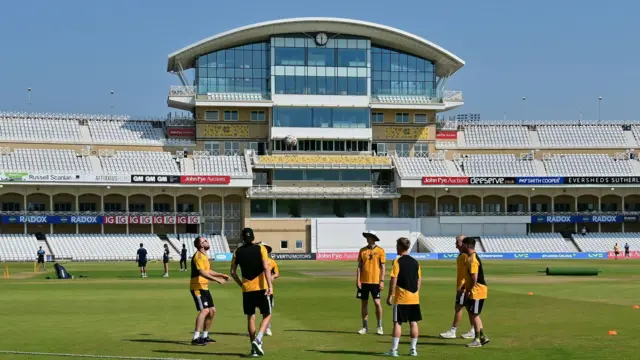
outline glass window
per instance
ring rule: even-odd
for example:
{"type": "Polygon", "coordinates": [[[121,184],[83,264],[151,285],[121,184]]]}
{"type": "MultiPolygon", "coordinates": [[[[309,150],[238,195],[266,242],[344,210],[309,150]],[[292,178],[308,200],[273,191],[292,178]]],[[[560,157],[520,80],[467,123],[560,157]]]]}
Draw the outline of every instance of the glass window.
{"type": "Polygon", "coordinates": [[[225,142],[224,144],[225,156],[235,156],[239,155],[240,146],[240,142],[225,142]]]}
{"type": "Polygon", "coordinates": [[[296,249],[303,249],[303,241],[301,240],[296,240],[296,249]]]}
{"type": "MultiPolygon", "coordinates": [[[[79,211],[84,212],[95,212],[97,208],[96,203],[79,203],[79,211]]],[[[6,210],[2,209],[5,211],[8,211],[6,210]]]]}
{"type": "Polygon", "coordinates": [[[399,157],[409,157],[410,153],[410,144],[404,143],[397,143],[399,144],[395,144],[395,146],[396,152],[399,157]]]}
{"type": "Polygon", "coordinates": [[[305,48],[275,48],[275,65],[298,65],[305,66],[305,48]]]}
{"type": "Polygon", "coordinates": [[[280,249],[288,249],[288,241],[286,240],[281,240],[280,243],[280,249]]]}
{"type": "Polygon", "coordinates": [[[72,211],[71,208],[72,208],[71,203],[54,203],[54,211],[57,212],[68,212],[72,211]]]}
{"type": "Polygon", "coordinates": [[[372,123],[383,123],[384,121],[384,113],[372,113],[372,123]]]}
{"type": "Polygon", "coordinates": [[[427,115],[425,114],[415,114],[414,117],[414,122],[423,124],[422,123],[426,124],[427,122],[427,115]]]}
{"type": "Polygon", "coordinates": [[[231,111],[227,110],[225,111],[224,112],[224,120],[227,121],[238,121],[238,111],[231,111]]]}
{"type": "Polygon", "coordinates": [[[219,113],[216,109],[215,111],[205,111],[205,120],[208,121],[215,121],[219,120],[219,113]]]}
{"type": "Polygon", "coordinates": [[[303,127],[346,128],[369,128],[369,110],[366,108],[307,108],[285,107],[274,107],[273,114],[275,127],[303,127]]]}
{"type": "Polygon", "coordinates": [[[341,173],[341,180],[344,181],[359,181],[366,182],[371,181],[371,175],[369,170],[342,170],[341,173]]]}
{"type": "Polygon", "coordinates": [[[253,199],[250,203],[251,209],[251,217],[273,217],[272,210],[272,200],[261,200],[263,199],[257,200],[253,199]]]}
{"type": "Polygon", "coordinates": [[[340,181],[340,172],[333,170],[306,170],[306,179],[304,180],[311,181],[340,181]]]}
{"type": "Polygon", "coordinates": [[[217,156],[220,155],[220,144],[219,142],[209,141],[205,141],[204,144],[204,150],[209,152],[209,154],[213,156],[213,155],[217,156]]]}
{"type": "Polygon", "coordinates": [[[433,63],[427,60],[410,55],[386,49],[373,47],[371,50],[373,59],[372,64],[372,71],[373,75],[372,92],[373,95],[414,95],[430,97],[435,96],[435,75],[433,63]],[[378,81],[388,81],[392,81],[389,85],[382,83],[378,83],[378,81]]]}
{"type": "Polygon", "coordinates": [[[308,48],[307,50],[308,56],[307,66],[330,66],[332,67],[335,66],[335,49],[325,48],[308,48]]]}
{"type": "Polygon", "coordinates": [[[273,175],[274,180],[289,181],[300,181],[304,180],[304,172],[301,170],[274,170],[273,175]]]}
{"type": "Polygon", "coordinates": [[[265,119],[265,112],[263,111],[252,111],[251,114],[251,121],[264,121],[265,119]]]}
{"type": "Polygon", "coordinates": [[[414,146],[414,156],[417,157],[428,157],[428,144],[424,143],[416,143],[414,146]]]}
{"type": "Polygon", "coordinates": [[[345,67],[367,67],[366,54],[366,50],[362,49],[338,49],[338,66],[345,67]]]}
{"type": "Polygon", "coordinates": [[[409,114],[407,113],[396,113],[396,123],[409,123],[409,114]]]}

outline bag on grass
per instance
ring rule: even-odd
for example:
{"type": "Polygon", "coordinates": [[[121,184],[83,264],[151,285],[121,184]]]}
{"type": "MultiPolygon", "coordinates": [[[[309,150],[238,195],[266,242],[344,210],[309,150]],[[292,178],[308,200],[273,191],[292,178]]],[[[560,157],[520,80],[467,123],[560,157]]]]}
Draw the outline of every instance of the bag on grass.
{"type": "Polygon", "coordinates": [[[63,266],[57,263],[55,263],[54,266],[58,279],[71,279],[72,277],[66,270],[63,266]]]}

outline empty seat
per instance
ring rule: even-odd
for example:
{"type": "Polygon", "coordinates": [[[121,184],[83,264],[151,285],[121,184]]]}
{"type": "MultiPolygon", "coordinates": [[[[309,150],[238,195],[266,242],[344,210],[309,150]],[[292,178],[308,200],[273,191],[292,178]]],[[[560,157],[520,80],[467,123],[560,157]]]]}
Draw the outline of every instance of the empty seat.
{"type": "Polygon", "coordinates": [[[35,261],[37,257],[38,245],[37,239],[34,235],[12,234],[0,234],[0,261],[35,261]]]}
{"type": "Polygon", "coordinates": [[[625,243],[629,243],[631,252],[640,250],[640,233],[589,233],[586,235],[575,234],[571,236],[576,244],[577,244],[581,251],[588,252],[603,252],[614,251],[614,247],[616,242],[620,248],[621,254],[622,256],[624,253],[624,247],[625,243]]]}
{"type": "Polygon", "coordinates": [[[627,147],[627,141],[622,126],[614,125],[552,125],[548,126],[537,126],[537,133],[542,147],[567,148],[604,148],[627,147]]]}
{"type": "Polygon", "coordinates": [[[613,158],[605,154],[556,154],[542,161],[548,175],[553,176],[627,176],[634,175],[634,170],[631,164],[631,160],[613,158]]]}
{"type": "Polygon", "coordinates": [[[196,237],[201,236],[205,237],[210,242],[210,250],[207,252],[210,259],[214,258],[215,254],[219,254],[230,253],[230,250],[226,236],[219,235],[201,234],[202,235],[194,234],[168,234],[167,237],[174,247],[180,251],[182,248],[182,244],[186,244],[187,254],[189,258],[194,254],[196,250],[193,244],[196,237]]]}
{"type": "Polygon", "coordinates": [[[73,150],[61,149],[21,149],[19,148],[7,154],[0,154],[0,170],[9,171],[27,171],[37,173],[41,173],[66,174],[70,173],[75,174],[83,174],[92,173],[93,170],[89,158],[80,156],[73,150]]]}
{"type": "MultiPolygon", "coordinates": [[[[59,259],[70,259],[78,261],[88,261],[92,260],[109,261],[131,261],[135,260],[139,244],[143,243],[148,253],[148,260],[162,260],[164,242],[156,235],[146,234],[54,234],[52,235],[47,235],[47,240],[53,254],[59,259]]],[[[177,258],[178,254],[169,247],[171,252],[170,257],[177,258]]]]}
{"type": "Polygon", "coordinates": [[[447,165],[446,160],[435,159],[431,159],[423,157],[395,157],[394,160],[396,168],[402,177],[411,177],[434,176],[458,176],[458,173],[452,173],[447,165]]]}
{"type": "Polygon", "coordinates": [[[110,174],[149,174],[172,175],[180,175],[180,169],[170,153],[166,152],[140,151],[117,151],[114,156],[104,156],[99,158],[105,173],[110,174]]]}
{"type": "Polygon", "coordinates": [[[461,167],[466,175],[471,176],[534,176],[537,174],[533,159],[521,159],[512,154],[475,154],[465,156],[459,160],[461,167]]]}
{"type": "Polygon", "coordinates": [[[195,175],[196,174],[210,174],[236,176],[248,175],[247,164],[244,156],[208,156],[206,157],[193,157],[195,175]]]}
{"type": "Polygon", "coordinates": [[[151,122],[145,121],[122,121],[107,120],[103,121],[89,121],[88,124],[92,139],[95,143],[117,143],[134,144],[157,145],[163,145],[164,140],[153,126],[151,122]]]}
{"type": "Polygon", "coordinates": [[[528,127],[523,126],[516,126],[512,125],[498,126],[486,125],[488,126],[468,126],[464,127],[464,136],[467,147],[494,148],[532,148],[528,127]]]}
{"type": "Polygon", "coordinates": [[[481,241],[486,252],[498,252],[521,253],[525,252],[532,253],[559,252],[574,252],[578,251],[571,241],[564,239],[560,234],[554,233],[537,233],[535,234],[514,236],[482,236],[481,241]]]}

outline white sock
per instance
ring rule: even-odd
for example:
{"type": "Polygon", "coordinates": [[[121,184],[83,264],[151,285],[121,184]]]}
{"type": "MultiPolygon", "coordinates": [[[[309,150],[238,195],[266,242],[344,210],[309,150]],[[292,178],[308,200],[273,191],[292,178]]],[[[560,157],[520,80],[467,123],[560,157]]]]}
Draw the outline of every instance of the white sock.
{"type": "Polygon", "coordinates": [[[397,351],[400,339],[400,338],[393,337],[392,340],[392,350],[397,351]]]}
{"type": "Polygon", "coordinates": [[[418,338],[411,338],[410,342],[411,344],[411,349],[416,349],[416,345],[417,345],[418,338]]]}
{"type": "Polygon", "coordinates": [[[271,329],[271,323],[269,323],[268,328],[269,329],[271,329]]]}
{"type": "Polygon", "coordinates": [[[262,343],[263,334],[262,332],[258,332],[255,338],[255,339],[258,343],[262,343]]]}
{"type": "Polygon", "coordinates": [[[203,338],[207,338],[208,336],[208,331],[203,331],[201,337],[203,338]]]}
{"type": "Polygon", "coordinates": [[[378,320],[378,326],[379,328],[383,327],[383,323],[382,320],[378,320]]]}
{"type": "Polygon", "coordinates": [[[475,334],[475,328],[472,327],[470,330],[470,333],[475,334]]]}
{"type": "Polygon", "coordinates": [[[194,331],[194,334],[193,339],[195,340],[199,338],[200,334],[200,332],[198,331],[194,331]]]}
{"type": "Polygon", "coordinates": [[[457,329],[456,327],[451,327],[450,331],[453,331],[451,332],[456,333],[457,329]]]}

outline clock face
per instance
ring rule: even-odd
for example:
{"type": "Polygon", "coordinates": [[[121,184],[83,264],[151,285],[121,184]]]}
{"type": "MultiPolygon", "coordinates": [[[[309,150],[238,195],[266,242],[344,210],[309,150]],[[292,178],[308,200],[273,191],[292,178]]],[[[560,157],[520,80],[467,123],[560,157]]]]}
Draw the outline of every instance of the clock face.
{"type": "Polygon", "coordinates": [[[328,38],[326,34],[324,33],[318,33],[315,39],[317,44],[320,45],[326,45],[328,38]]]}

